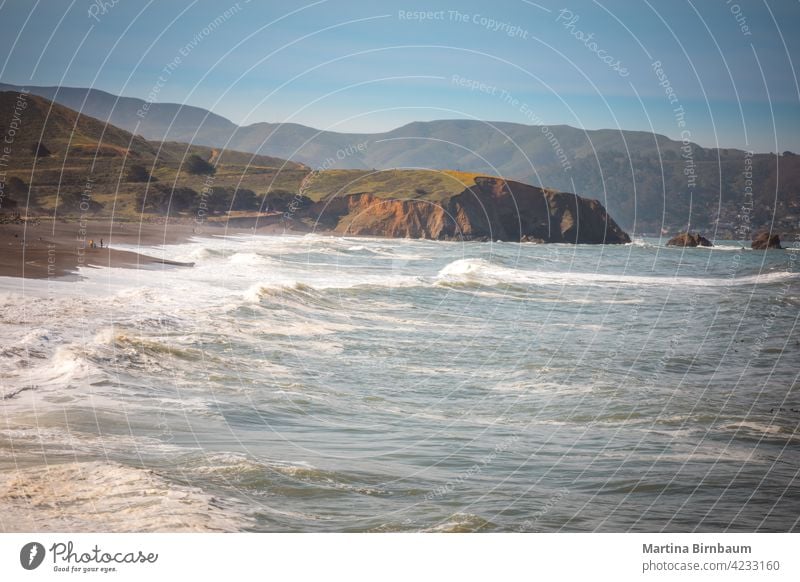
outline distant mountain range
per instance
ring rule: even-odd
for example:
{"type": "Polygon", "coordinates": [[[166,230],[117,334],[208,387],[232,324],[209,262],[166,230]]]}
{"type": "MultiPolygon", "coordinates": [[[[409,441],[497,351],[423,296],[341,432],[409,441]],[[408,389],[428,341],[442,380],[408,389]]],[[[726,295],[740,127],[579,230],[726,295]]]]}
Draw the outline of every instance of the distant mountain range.
{"type": "MultiPolygon", "coordinates": [[[[709,149],[648,132],[621,130],[584,130],[564,125],[545,127],[503,122],[448,120],[412,123],[384,133],[360,134],[323,131],[297,124],[257,123],[241,127],[203,108],[120,97],[96,89],[40,87],[25,87],[29,91],[153,141],[175,141],[258,154],[299,162],[315,168],[387,169],[396,168],[451,169],[504,177],[599,199],[625,229],[639,232],[676,231],[690,227],[700,229],[717,238],[767,227],[787,232],[800,230],[800,157],[794,155],[754,154],[735,149],[709,149]]],[[[19,91],[19,86],[0,84],[0,90],[19,91]]]]}

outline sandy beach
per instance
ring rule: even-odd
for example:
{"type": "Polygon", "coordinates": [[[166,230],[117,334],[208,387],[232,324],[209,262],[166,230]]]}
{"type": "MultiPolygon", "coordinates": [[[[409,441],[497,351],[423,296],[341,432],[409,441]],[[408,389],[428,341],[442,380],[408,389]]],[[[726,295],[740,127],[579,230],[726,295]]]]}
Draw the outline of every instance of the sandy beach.
{"type": "Polygon", "coordinates": [[[207,223],[200,227],[194,224],[113,222],[108,220],[81,222],[74,220],[30,220],[24,223],[0,223],[0,276],[33,278],[63,277],[75,273],[79,266],[135,268],[147,265],[164,264],[179,266],[191,266],[191,264],[171,262],[130,251],[115,249],[117,244],[149,246],[181,243],[196,235],[227,234],[252,231],[243,229],[230,230],[221,223],[207,223]],[[91,246],[90,241],[94,241],[95,247],[91,246]]]}

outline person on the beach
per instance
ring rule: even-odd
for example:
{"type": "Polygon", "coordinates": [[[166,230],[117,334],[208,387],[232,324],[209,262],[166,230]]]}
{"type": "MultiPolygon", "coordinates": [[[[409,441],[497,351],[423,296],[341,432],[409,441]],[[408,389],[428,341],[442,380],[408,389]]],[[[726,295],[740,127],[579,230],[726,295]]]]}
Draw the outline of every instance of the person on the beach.
{"type": "Polygon", "coordinates": [[[100,240],[100,248],[102,249],[104,245],[104,242],[102,238],[100,240]]]}
{"type": "Polygon", "coordinates": [[[90,239],[89,242],[89,247],[91,248],[95,248],[95,245],[93,239],[90,239]]]}

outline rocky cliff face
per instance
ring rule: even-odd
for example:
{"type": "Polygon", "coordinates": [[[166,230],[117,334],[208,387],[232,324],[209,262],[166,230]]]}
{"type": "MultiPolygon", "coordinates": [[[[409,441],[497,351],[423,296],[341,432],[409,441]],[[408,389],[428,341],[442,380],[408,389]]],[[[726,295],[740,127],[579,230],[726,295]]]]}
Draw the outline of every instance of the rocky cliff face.
{"type": "Polygon", "coordinates": [[[619,244],[630,242],[630,238],[613,220],[598,201],[582,198],[577,195],[546,190],[516,182],[487,177],[475,179],[475,184],[462,192],[437,201],[422,198],[384,199],[370,193],[353,194],[322,201],[309,208],[308,214],[320,226],[342,234],[449,240],[480,240],[533,241],[554,243],[619,244]]]}

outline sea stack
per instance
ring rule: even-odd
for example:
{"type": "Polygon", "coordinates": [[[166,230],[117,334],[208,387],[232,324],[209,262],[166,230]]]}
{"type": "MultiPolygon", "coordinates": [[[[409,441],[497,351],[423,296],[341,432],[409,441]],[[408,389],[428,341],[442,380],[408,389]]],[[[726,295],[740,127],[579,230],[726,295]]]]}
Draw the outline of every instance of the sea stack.
{"type": "Polygon", "coordinates": [[[697,233],[684,232],[675,236],[667,242],[667,246],[692,247],[702,246],[705,247],[712,247],[713,245],[709,240],[697,233]]]}
{"type": "Polygon", "coordinates": [[[771,234],[767,230],[756,235],[751,244],[751,248],[757,250],[778,249],[782,249],[779,236],[776,234],[771,234]]]}

